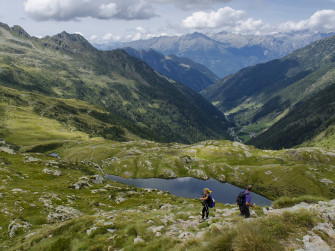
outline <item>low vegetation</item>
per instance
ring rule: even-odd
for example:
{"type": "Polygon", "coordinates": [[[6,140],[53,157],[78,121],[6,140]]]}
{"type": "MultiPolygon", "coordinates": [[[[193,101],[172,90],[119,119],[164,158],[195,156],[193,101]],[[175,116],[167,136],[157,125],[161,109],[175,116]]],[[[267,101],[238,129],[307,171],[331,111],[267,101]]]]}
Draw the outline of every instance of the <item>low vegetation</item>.
{"type": "Polygon", "coordinates": [[[319,197],[308,195],[302,195],[304,196],[294,197],[286,197],[288,196],[282,197],[274,201],[272,205],[273,208],[282,208],[289,207],[293,206],[302,202],[309,203],[316,203],[320,201],[327,201],[327,198],[323,197],[319,197]]]}

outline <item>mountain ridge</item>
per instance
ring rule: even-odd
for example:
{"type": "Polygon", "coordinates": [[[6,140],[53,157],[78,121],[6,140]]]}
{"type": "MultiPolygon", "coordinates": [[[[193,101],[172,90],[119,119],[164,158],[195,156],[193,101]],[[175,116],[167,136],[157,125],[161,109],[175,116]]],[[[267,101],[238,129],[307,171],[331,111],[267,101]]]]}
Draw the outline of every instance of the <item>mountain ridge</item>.
{"type": "Polygon", "coordinates": [[[206,35],[198,32],[179,36],[166,36],[156,37],[146,40],[141,40],[123,43],[118,43],[114,47],[113,43],[111,46],[95,44],[96,47],[105,50],[126,47],[131,47],[135,49],[153,49],[165,55],[173,54],[179,57],[186,57],[191,59],[196,62],[206,66],[221,78],[234,73],[241,69],[246,67],[280,58],[317,40],[334,35],[335,33],[311,33],[303,30],[303,32],[287,33],[281,33],[270,35],[243,35],[225,32],[206,35]]]}
{"type": "Polygon", "coordinates": [[[168,77],[176,81],[181,83],[195,91],[199,92],[203,90],[220,79],[206,67],[186,58],[180,58],[174,55],[170,55],[166,56],[152,49],[146,50],[136,50],[132,48],[128,47],[123,49],[129,54],[144,61],[148,64],[155,70],[168,77]]]}
{"type": "Polygon", "coordinates": [[[248,140],[248,133],[257,135],[280,119],[297,103],[331,84],[332,84],[335,70],[334,66],[335,58],[335,36],[317,41],[310,45],[300,49],[280,59],[257,65],[243,69],[238,72],[227,77],[203,91],[202,94],[223,112],[229,114],[231,120],[239,125],[245,132],[241,131],[241,135],[248,140]]]}
{"type": "Polygon", "coordinates": [[[145,63],[129,55],[122,50],[102,52],[90,45],[85,38],[77,34],[69,34],[65,32],[51,37],[46,37],[41,39],[22,36],[13,36],[11,31],[2,29],[0,39],[1,46],[0,55],[6,55],[0,59],[0,81],[2,85],[12,88],[36,92],[50,96],[65,98],[76,98],[101,107],[123,119],[122,123],[128,130],[142,131],[141,136],[152,138],[159,141],[193,142],[211,138],[229,138],[227,128],[230,123],[226,122],[225,116],[214,107],[200,95],[182,86],[178,83],[165,78],[155,72],[145,63]]]}

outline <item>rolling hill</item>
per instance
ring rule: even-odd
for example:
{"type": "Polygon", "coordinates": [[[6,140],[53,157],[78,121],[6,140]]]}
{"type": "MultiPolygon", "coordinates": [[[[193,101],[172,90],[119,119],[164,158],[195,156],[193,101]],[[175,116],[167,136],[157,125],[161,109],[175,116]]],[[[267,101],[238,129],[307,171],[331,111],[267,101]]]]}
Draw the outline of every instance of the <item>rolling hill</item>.
{"type": "Polygon", "coordinates": [[[176,81],[181,83],[195,91],[199,92],[210,86],[210,85],[219,80],[219,78],[212,72],[204,66],[194,62],[192,60],[185,58],[180,58],[174,55],[166,56],[151,49],[147,50],[136,50],[129,47],[123,49],[128,53],[128,54],[144,61],[155,70],[164,75],[176,81]]]}
{"type": "Polygon", "coordinates": [[[238,134],[239,139],[246,141],[252,137],[258,135],[286,115],[298,102],[303,101],[334,82],[335,70],[335,37],[330,37],[316,42],[308,46],[298,50],[281,59],[249,67],[227,77],[203,91],[202,94],[223,112],[229,115],[229,118],[241,128],[238,134]]]}
{"type": "Polygon", "coordinates": [[[197,93],[178,83],[158,74],[145,63],[129,55],[122,50],[109,51],[103,52],[96,49],[80,35],[64,33],[40,39],[30,36],[19,26],[10,27],[1,23],[0,30],[0,85],[23,91],[34,92],[52,97],[85,101],[104,110],[112,121],[117,121],[118,125],[143,138],[166,142],[182,142],[187,143],[216,138],[229,138],[226,128],[230,125],[223,114],[197,93]]]}

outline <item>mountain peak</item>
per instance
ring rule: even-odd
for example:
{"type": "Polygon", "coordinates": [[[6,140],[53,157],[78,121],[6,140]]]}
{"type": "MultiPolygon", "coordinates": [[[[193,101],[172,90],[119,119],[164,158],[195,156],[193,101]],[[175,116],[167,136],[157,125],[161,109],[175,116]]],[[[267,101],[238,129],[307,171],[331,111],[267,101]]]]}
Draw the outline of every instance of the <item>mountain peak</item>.
{"type": "Polygon", "coordinates": [[[76,53],[80,52],[81,53],[89,51],[96,50],[82,35],[78,34],[70,34],[64,31],[63,32],[58,34],[51,37],[47,36],[41,39],[44,45],[44,46],[53,48],[57,50],[61,50],[72,53],[76,53]]]}
{"type": "Polygon", "coordinates": [[[9,27],[7,24],[0,22],[0,27],[8,31],[13,32],[17,35],[22,36],[26,38],[31,38],[31,37],[22,27],[18,25],[14,25],[13,27],[9,27]]]}
{"type": "Polygon", "coordinates": [[[22,36],[26,38],[31,38],[31,37],[22,27],[18,25],[15,25],[10,29],[20,36],[22,36]]]}
{"type": "Polygon", "coordinates": [[[194,32],[194,33],[188,35],[188,37],[194,38],[195,39],[199,38],[210,39],[210,38],[203,34],[198,32],[194,32]]]}

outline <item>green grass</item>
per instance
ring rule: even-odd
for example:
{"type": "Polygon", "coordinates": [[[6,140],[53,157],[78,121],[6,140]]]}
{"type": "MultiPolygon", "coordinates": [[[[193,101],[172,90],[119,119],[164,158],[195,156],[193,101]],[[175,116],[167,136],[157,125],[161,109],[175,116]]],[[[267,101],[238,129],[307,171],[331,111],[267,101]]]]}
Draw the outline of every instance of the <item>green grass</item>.
{"type": "Polygon", "coordinates": [[[295,213],[285,213],[280,216],[269,216],[248,222],[242,222],[232,228],[224,229],[219,233],[213,234],[209,237],[205,238],[204,242],[208,241],[208,245],[198,249],[202,250],[205,248],[211,250],[227,250],[242,251],[250,250],[254,251],[261,250],[271,250],[275,251],[280,250],[290,250],[287,241],[294,236],[301,236],[315,226],[320,220],[312,214],[306,211],[302,211],[295,213]]]}
{"type": "Polygon", "coordinates": [[[295,197],[282,197],[274,201],[272,205],[274,209],[275,208],[282,208],[289,207],[293,206],[302,202],[309,203],[316,203],[320,201],[324,201],[327,200],[327,199],[323,197],[319,197],[308,195],[303,195],[305,196],[295,197]]]}

